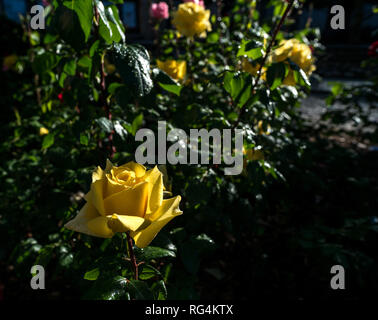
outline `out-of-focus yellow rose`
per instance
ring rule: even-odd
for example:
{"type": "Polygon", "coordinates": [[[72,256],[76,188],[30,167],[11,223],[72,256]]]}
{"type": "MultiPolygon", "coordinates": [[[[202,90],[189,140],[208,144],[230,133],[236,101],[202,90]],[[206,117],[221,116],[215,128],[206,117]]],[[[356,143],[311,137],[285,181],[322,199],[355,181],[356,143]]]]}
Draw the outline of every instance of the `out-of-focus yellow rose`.
{"type": "Polygon", "coordinates": [[[247,151],[243,146],[243,153],[244,157],[243,162],[243,175],[246,176],[247,174],[247,167],[248,161],[255,161],[264,160],[264,154],[261,148],[261,146],[251,149],[247,149],[247,151]]]}
{"type": "Polygon", "coordinates": [[[162,70],[168,74],[171,77],[176,80],[180,80],[184,79],[185,76],[187,71],[187,66],[186,61],[182,61],[170,60],[163,61],[157,60],[157,64],[158,68],[162,70]]]}
{"type": "MultiPolygon", "coordinates": [[[[249,73],[254,76],[256,76],[258,71],[260,67],[260,64],[253,65],[245,58],[243,58],[241,62],[241,66],[242,70],[249,73]]],[[[264,66],[261,71],[262,72],[261,77],[265,82],[266,80],[266,70],[267,70],[264,66]]]]}
{"type": "Polygon", "coordinates": [[[211,24],[209,20],[210,16],[210,10],[206,10],[201,6],[192,2],[188,2],[180,4],[177,11],[173,13],[173,18],[172,22],[175,26],[179,32],[181,34],[187,37],[192,38],[195,36],[206,36],[206,31],[211,31],[211,24]]]}
{"type": "MultiPolygon", "coordinates": [[[[274,50],[268,59],[268,63],[277,62],[281,62],[289,58],[295,63],[309,76],[316,68],[314,64],[315,59],[309,46],[303,43],[296,39],[282,40],[279,47],[274,50]]],[[[290,85],[295,85],[294,73],[290,69],[289,72],[285,79],[284,78],[283,84],[290,85]]]]}
{"type": "Polygon", "coordinates": [[[39,130],[39,135],[41,136],[49,134],[49,130],[44,127],[41,127],[39,130]]]}
{"type": "Polygon", "coordinates": [[[105,70],[107,74],[113,74],[116,70],[116,69],[115,65],[110,63],[108,60],[108,59],[105,58],[104,63],[105,70]]]}
{"type": "Polygon", "coordinates": [[[6,56],[3,60],[3,71],[6,71],[12,68],[16,63],[18,59],[18,56],[14,54],[12,55],[6,56]]]}
{"type": "Polygon", "coordinates": [[[263,122],[261,119],[258,123],[257,127],[257,131],[259,135],[264,135],[262,134],[268,135],[270,134],[272,130],[270,125],[268,123],[267,128],[267,129],[268,130],[264,131],[263,122]]]}
{"type": "Polygon", "coordinates": [[[182,213],[178,206],[182,197],[178,196],[168,199],[163,199],[163,193],[164,187],[162,174],[157,167],[147,171],[145,167],[135,162],[130,162],[118,167],[114,166],[108,160],[105,171],[99,167],[93,172],[91,190],[84,196],[87,202],[75,218],[66,224],[65,228],[93,236],[105,238],[110,238],[117,232],[128,232],[134,240],[136,245],[141,248],[147,247],[160,230],[171,220],[182,213]]]}
{"type": "Polygon", "coordinates": [[[253,148],[255,149],[248,149],[244,151],[244,153],[246,157],[247,160],[252,161],[263,160],[264,158],[264,154],[262,150],[258,148],[253,148]]]}

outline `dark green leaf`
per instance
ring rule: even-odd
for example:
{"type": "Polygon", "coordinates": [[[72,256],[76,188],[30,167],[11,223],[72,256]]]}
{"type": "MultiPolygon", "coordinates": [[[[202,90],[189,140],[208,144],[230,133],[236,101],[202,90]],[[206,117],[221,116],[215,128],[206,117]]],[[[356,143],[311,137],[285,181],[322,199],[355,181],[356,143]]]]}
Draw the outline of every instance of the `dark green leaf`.
{"type": "Polygon", "coordinates": [[[138,260],[147,262],[153,259],[155,259],[167,257],[174,257],[176,256],[174,251],[169,250],[157,247],[152,247],[150,246],[142,249],[140,248],[136,248],[136,253],[138,260]]]}
{"type": "Polygon", "coordinates": [[[127,289],[131,295],[132,296],[136,299],[139,300],[153,300],[153,296],[150,290],[145,282],[137,280],[131,280],[127,282],[127,289]]]}
{"type": "Polygon", "coordinates": [[[126,291],[127,289],[127,279],[123,277],[119,276],[109,277],[100,278],[94,282],[93,287],[84,295],[84,299],[91,300],[116,300],[127,299],[126,291]]]}
{"type": "Polygon", "coordinates": [[[108,119],[104,117],[100,118],[95,120],[99,125],[103,131],[107,133],[111,133],[112,132],[114,127],[113,126],[113,122],[108,119]]]}
{"type": "Polygon", "coordinates": [[[93,11],[92,0],[72,0],[70,1],[65,1],[64,0],[63,5],[72,10],[76,13],[79,19],[80,23],[80,25],[84,33],[85,37],[85,41],[87,41],[91,30],[93,15],[93,11]]]}
{"type": "Polygon", "coordinates": [[[116,67],[124,82],[134,90],[135,96],[140,97],[147,95],[151,91],[153,84],[150,74],[150,59],[147,50],[143,47],[135,45],[136,46],[118,44],[114,44],[112,51],[116,67]]]}
{"type": "Polygon", "coordinates": [[[271,90],[273,90],[279,86],[281,84],[285,77],[286,73],[286,68],[285,63],[281,62],[277,63],[274,63],[270,66],[268,67],[267,74],[267,81],[269,85],[271,90]]]}

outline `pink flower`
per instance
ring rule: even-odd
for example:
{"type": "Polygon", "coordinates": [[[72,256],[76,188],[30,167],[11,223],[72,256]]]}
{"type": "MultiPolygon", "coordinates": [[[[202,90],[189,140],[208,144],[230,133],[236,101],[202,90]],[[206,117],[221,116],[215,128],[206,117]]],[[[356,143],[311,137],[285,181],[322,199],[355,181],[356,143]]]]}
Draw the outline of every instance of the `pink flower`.
{"type": "Polygon", "coordinates": [[[202,0],[184,0],[185,3],[190,2],[192,2],[203,7],[205,7],[204,1],[202,0]]]}
{"type": "Polygon", "coordinates": [[[49,1],[47,0],[42,0],[43,7],[44,6],[46,7],[50,5],[49,1]]]}
{"type": "Polygon", "coordinates": [[[169,8],[167,3],[165,2],[161,2],[157,3],[153,3],[150,8],[150,16],[155,19],[168,19],[169,17],[169,8]]]}

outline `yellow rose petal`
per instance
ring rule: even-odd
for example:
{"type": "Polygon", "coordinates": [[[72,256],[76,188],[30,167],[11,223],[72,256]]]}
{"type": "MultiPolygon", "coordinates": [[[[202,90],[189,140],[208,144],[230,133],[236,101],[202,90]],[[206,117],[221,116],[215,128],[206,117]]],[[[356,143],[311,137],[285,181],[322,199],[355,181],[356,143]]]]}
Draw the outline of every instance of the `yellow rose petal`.
{"type": "Polygon", "coordinates": [[[98,217],[100,217],[100,215],[96,209],[92,204],[88,203],[86,203],[75,218],[64,225],[65,228],[78,232],[79,232],[93,236],[97,236],[97,234],[95,234],[89,229],[87,225],[89,221],[98,217]]]}
{"type": "Polygon", "coordinates": [[[104,194],[104,186],[105,184],[103,179],[99,180],[98,180],[91,184],[91,188],[90,192],[86,195],[85,194],[85,199],[89,202],[90,202],[94,205],[101,215],[105,215],[104,202],[103,198],[104,194]]]}
{"type": "Polygon", "coordinates": [[[149,186],[148,182],[142,182],[134,187],[129,187],[123,191],[112,195],[105,199],[103,202],[106,214],[111,214],[115,213],[121,215],[128,215],[135,216],[144,217],[146,212],[148,196],[149,186]]]}
{"type": "Polygon", "coordinates": [[[161,206],[163,199],[164,186],[163,185],[163,178],[162,174],[157,167],[156,165],[152,170],[150,170],[146,173],[145,180],[145,181],[149,182],[149,197],[147,205],[147,209],[146,214],[149,214],[155,211],[161,206]]]}
{"type": "Polygon", "coordinates": [[[146,168],[142,165],[138,163],[132,161],[128,163],[125,164],[120,167],[125,167],[135,172],[136,177],[139,178],[144,176],[146,172],[146,168]]]}
{"type": "Polygon", "coordinates": [[[108,226],[108,218],[103,216],[102,216],[90,220],[87,224],[88,228],[92,233],[92,235],[99,237],[106,238],[111,238],[114,234],[114,232],[108,226]]]}
{"type": "Polygon", "coordinates": [[[182,212],[179,208],[179,204],[181,200],[181,196],[177,196],[170,199],[163,200],[162,206],[150,217],[151,225],[144,229],[140,231],[130,233],[131,237],[134,239],[135,243],[139,248],[143,248],[149,245],[150,243],[164,226],[175,217],[182,214],[182,212]]]}
{"type": "Polygon", "coordinates": [[[108,223],[108,226],[115,232],[122,232],[135,231],[139,229],[144,226],[145,227],[146,227],[150,224],[149,221],[148,221],[143,218],[136,216],[129,216],[113,214],[110,219],[108,223]]]}

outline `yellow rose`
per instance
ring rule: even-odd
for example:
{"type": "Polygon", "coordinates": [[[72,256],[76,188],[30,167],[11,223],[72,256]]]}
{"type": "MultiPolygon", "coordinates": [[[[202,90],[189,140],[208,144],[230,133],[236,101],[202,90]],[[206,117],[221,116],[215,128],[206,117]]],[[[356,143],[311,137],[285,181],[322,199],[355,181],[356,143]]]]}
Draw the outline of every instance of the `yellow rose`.
{"type": "Polygon", "coordinates": [[[157,167],[147,171],[145,167],[135,162],[130,162],[118,167],[114,166],[108,161],[104,171],[99,167],[92,173],[92,182],[90,190],[84,197],[87,202],[75,218],[67,223],[65,227],[71,230],[102,238],[110,238],[117,232],[128,232],[134,240],[136,245],[141,248],[148,246],[162,228],[171,220],[183,212],[178,208],[182,197],[178,196],[168,199],[163,199],[163,176],[157,167]]]}
{"type": "Polygon", "coordinates": [[[39,130],[39,134],[40,136],[45,135],[47,135],[49,132],[49,130],[44,127],[41,127],[39,130]]]}
{"type": "Polygon", "coordinates": [[[171,77],[176,80],[180,80],[184,79],[185,76],[187,71],[187,66],[186,61],[182,61],[170,60],[163,61],[157,60],[157,64],[158,68],[162,70],[168,74],[171,77]]]}
{"type": "MultiPolygon", "coordinates": [[[[246,58],[243,58],[241,63],[241,67],[243,71],[247,72],[254,76],[256,76],[258,71],[260,67],[260,64],[256,64],[254,67],[246,58]]],[[[266,82],[266,69],[264,66],[261,71],[262,72],[261,79],[265,80],[266,82]]]]}
{"type": "Polygon", "coordinates": [[[105,58],[104,63],[105,70],[107,74],[113,74],[116,70],[116,69],[115,65],[110,63],[108,60],[108,59],[105,58]]]}
{"type": "Polygon", "coordinates": [[[18,56],[14,54],[12,55],[6,56],[3,61],[3,71],[6,71],[12,68],[16,63],[18,59],[18,56]]]}
{"type": "Polygon", "coordinates": [[[264,154],[260,146],[257,147],[252,149],[248,149],[246,150],[243,146],[243,154],[245,157],[243,160],[243,175],[246,176],[247,174],[247,167],[248,161],[253,161],[264,160],[264,154]]]}
{"type": "MultiPolygon", "coordinates": [[[[310,47],[296,39],[291,39],[287,40],[282,40],[278,48],[274,50],[268,60],[268,63],[277,62],[281,62],[289,58],[291,60],[295,63],[309,76],[316,68],[314,64],[315,59],[313,58],[312,53],[310,47]]],[[[284,80],[282,84],[291,85],[295,85],[294,72],[290,69],[288,74],[284,80]]]]}
{"type": "Polygon", "coordinates": [[[257,129],[259,135],[264,135],[262,134],[268,135],[270,134],[272,130],[271,131],[271,127],[268,123],[267,127],[267,131],[264,131],[263,125],[263,121],[261,120],[258,122],[257,129]]]}
{"type": "Polygon", "coordinates": [[[202,36],[206,35],[206,31],[211,31],[211,24],[209,20],[210,16],[210,10],[206,10],[201,6],[192,2],[189,2],[180,4],[177,11],[173,13],[173,18],[172,22],[175,26],[179,32],[181,34],[187,37],[192,38],[197,35],[202,36]]]}
{"type": "Polygon", "coordinates": [[[255,149],[249,149],[245,151],[245,153],[247,160],[251,161],[264,160],[264,154],[262,150],[257,148],[255,149]]]}

